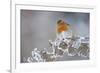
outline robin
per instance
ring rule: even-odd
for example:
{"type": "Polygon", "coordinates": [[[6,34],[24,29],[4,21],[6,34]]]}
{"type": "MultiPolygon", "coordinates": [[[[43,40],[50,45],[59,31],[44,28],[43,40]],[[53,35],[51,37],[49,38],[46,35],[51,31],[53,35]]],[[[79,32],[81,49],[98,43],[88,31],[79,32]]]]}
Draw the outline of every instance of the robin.
{"type": "Polygon", "coordinates": [[[61,33],[69,30],[70,25],[62,20],[58,20],[57,23],[57,33],[60,34],[61,33]]]}

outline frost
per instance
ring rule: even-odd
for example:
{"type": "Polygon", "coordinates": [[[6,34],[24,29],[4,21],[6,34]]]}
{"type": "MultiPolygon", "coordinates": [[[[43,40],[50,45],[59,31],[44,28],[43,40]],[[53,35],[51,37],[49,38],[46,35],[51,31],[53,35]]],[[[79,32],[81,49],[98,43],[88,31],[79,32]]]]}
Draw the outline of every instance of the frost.
{"type": "Polygon", "coordinates": [[[44,49],[40,51],[39,52],[37,48],[33,48],[35,49],[31,52],[31,56],[27,58],[27,62],[33,62],[34,59],[36,62],[45,62],[52,61],[56,61],[56,58],[60,58],[63,57],[63,56],[66,52],[67,56],[73,56],[77,55],[83,57],[89,57],[89,38],[87,37],[81,37],[72,35],[72,32],[63,32],[59,34],[58,34],[55,40],[54,41],[50,40],[49,39],[49,43],[50,47],[49,48],[52,49],[52,52],[48,52],[47,50],[48,48],[44,48],[44,49]]]}

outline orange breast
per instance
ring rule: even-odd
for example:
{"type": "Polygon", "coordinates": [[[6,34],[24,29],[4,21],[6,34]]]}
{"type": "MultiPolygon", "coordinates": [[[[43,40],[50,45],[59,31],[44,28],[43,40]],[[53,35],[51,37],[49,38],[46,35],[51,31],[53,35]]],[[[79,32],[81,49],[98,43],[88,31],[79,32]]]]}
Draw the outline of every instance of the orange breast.
{"type": "Polygon", "coordinates": [[[57,32],[60,33],[64,31],[67,31],[69,28],[70,27],[66,24],[61,24],[57,26],[57,32]]]}

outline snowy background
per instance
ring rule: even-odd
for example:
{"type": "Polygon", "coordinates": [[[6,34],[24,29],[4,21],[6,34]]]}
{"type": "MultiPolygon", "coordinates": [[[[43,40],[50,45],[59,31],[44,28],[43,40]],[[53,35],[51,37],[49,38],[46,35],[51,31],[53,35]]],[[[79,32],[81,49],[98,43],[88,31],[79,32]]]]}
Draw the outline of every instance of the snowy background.
{"type": "MultiPolygon", "coordinates": [[[[31,51],[35,48],[38,48],[38,50],[42,50],[44,48],[48,48],[49,46],[48,40],[54,40],[56,37],[56,24],[59,19],[61,19],[70,24],[71,25],[71,29],[76,36],[89,37],[89,13],[85,13],[71,12],[58,12],[48,11],[44,11],[28,10],[21,10],[21,62],[23,62],[24,57],[26,58],[30,56],[31,55],[31,51]]],[[[88,59],[86,58],[82,58],[77,56],[75,57],[67,57],[65,53],[64,57],[59,59],[60,60],[75,60],[88,59]]],[[[47,50],[51,51],[50,49],[47,50]]]]}

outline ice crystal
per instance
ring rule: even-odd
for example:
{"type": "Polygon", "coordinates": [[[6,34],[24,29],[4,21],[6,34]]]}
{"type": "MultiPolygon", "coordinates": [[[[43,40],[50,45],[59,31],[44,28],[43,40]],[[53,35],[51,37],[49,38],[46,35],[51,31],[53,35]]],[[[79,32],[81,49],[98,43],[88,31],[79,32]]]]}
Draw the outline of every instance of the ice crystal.
{"type": "Polygon", "coordinates": [[[57,36],[55,40],[54,41],[50,40],[49,39],[49,43],[50,47],[48,47],[52,49],[52,52],[48,52],[46,49],[48,48],[44,48],[43,50],[39,51],[38,50],[36,47],[31,53],[31,56],[27,58],[27,62],[33,62],[33,60],[36,60],[38,62],[42,62],[55,61],[57,57],[58,58],[63,57],[64,53],[67,53],[68,56],[73,56],[77,55],[83,57],[89,57],[89,41],[88,43],[89,39],[86,38],[88,37],[78,37],[71,34],[73,33],[69,32],[63,32],[58,35],[57,36]]]}

